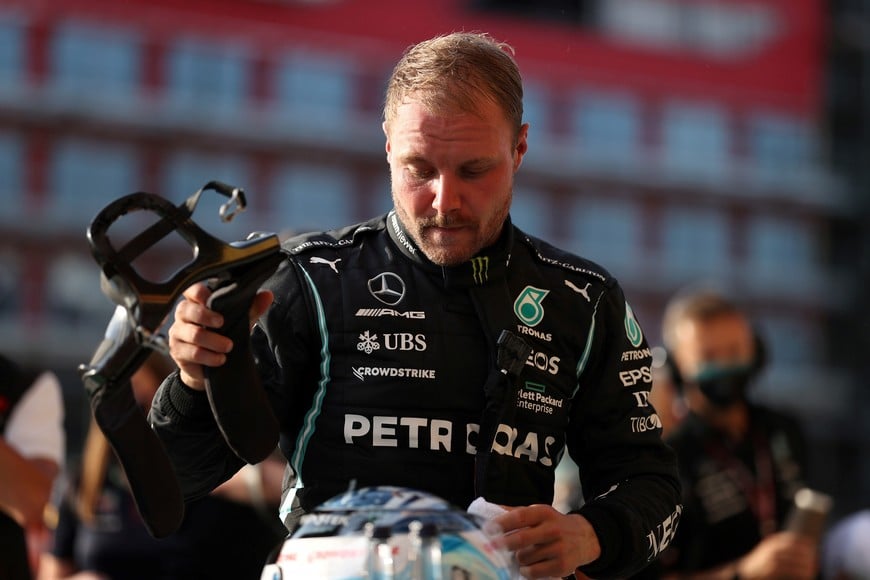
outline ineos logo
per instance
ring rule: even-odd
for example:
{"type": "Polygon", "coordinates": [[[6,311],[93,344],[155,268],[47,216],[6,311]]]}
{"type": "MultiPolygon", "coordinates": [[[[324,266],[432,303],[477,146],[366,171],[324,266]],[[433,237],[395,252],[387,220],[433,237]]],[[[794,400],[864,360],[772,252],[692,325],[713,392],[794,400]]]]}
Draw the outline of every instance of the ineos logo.
{"type": "Polygon", "coordinates": [[[368,288],[371,294],[381,302],[387,305],[393,306],[397,304],[403,299],[405,292],[405,285],[403,281],[397,274],[390,272],[385,272],[376,276],[368,281],[368,288]]]}

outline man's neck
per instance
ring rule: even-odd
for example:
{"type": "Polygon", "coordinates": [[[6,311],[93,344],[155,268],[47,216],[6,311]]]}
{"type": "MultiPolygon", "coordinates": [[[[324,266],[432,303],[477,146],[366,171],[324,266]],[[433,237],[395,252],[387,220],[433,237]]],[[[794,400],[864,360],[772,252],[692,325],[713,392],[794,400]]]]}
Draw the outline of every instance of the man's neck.
{"type": "Polygon", "coordinates": [[[701,393],[693,393],[686,398],[690,409],[704,421],[714,430],[724,434],[731,442],[738,443],[744,439],[749,429],[749,412],[746,402],[741,400],[724,407],[711,404],[701,393]]]}

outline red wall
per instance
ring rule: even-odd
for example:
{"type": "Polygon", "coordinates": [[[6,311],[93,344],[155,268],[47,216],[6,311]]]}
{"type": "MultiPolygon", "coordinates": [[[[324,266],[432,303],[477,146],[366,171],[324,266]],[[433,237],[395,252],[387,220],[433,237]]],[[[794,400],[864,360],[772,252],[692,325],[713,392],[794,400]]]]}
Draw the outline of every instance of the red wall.
{"type": "Polygon", "coordinates": [[[821,0],[727,0],[732,3],[764,4],[773,9],[779,19],[779,32],[759,52],[730,60],[705,57],[685,51],[630,47],[609,41],[579,27],[470,10],[473,0],[436,0],[416,3],[408,0],[331,0],[298,2],[275,0],[69,0],[36,3],[31,0],[6,0],[5,5],[18,4],[41,21],[51,23],[55,18],[79,15],[92,20],[127,22],[156,41],[186,31],[237,39],[259,46],[264,53],[299,43],[348,52],[363,59],[377,59],[391,64],[407,45],[424,38],[455,30],[484,30],[514,46],[520,66],[552,83],[585,81],[627,88],[654,98],[663,96],[712,97],[739,108],[749,105],[767,105],[810,116],[817,116],[821,103],[821,85],[823,13],[821,0]]]}

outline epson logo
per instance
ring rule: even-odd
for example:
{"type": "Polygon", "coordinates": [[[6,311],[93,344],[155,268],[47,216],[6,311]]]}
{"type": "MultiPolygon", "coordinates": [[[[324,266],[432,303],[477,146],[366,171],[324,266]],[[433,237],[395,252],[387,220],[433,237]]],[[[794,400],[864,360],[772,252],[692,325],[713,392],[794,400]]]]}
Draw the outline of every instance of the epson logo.
{"type": "Polygon", "coordinates": [[[394,317],[412,319],[426,319],[425,311],[409,311],[403,312],[392,309],[378,308],[361,308],[356,312],[355,316],[360,317],[394,317]]]}
{"type": "Polygon", "coordinates": [[[651,384],[652,380],[651,367],[645,366],[638,369],[633,369],[620,372],[619,377],[624,387],[629,387],[638,384],[639,382],[651,384]]]}

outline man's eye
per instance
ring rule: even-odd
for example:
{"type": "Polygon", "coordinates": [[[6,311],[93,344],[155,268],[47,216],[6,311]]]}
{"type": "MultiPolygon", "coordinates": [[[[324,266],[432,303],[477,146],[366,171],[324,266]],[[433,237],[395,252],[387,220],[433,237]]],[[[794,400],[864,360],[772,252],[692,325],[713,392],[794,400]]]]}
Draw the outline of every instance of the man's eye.
{"type": "Polygon", "coordinates": [[[479,177],[483,175],[487,172],[487,168],[481,167],[466,167],[468,168],[463,168],[461,173],[463,177],[471,179],[479,177]]]}
{"type": "Polygon", "coordinates": [[[431,178],[434,174],[434,170],[429,168],[415,167],[408,168],[408,173],[415,179],[422,180],[431,178]]]}

